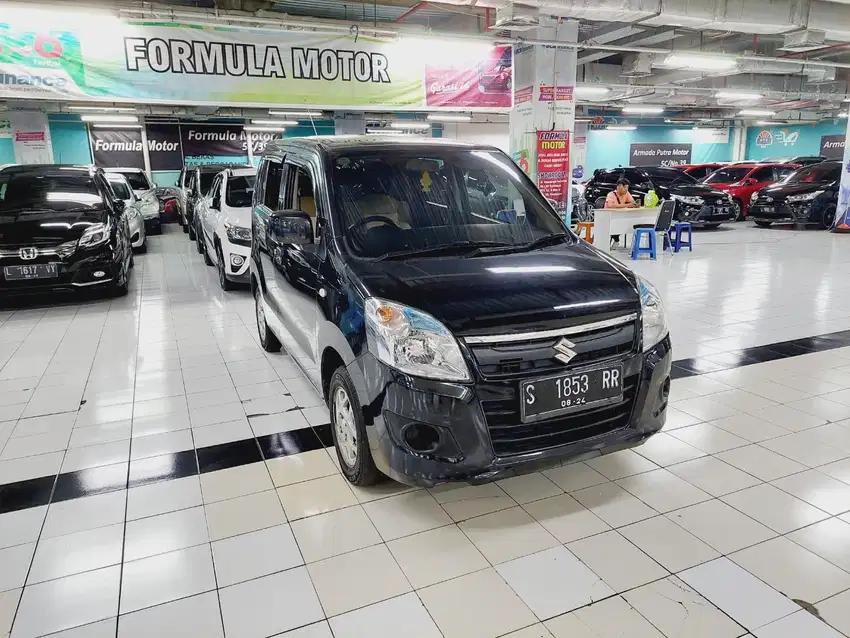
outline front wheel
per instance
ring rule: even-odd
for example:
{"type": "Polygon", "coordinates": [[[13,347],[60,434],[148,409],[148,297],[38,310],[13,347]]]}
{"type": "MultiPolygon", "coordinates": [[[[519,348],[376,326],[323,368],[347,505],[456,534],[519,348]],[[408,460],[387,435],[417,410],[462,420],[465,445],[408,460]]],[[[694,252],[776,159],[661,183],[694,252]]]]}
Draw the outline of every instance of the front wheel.
{"type": "Polygon", "coordinates": [[[192,222],[187,223],[188,231],[187,229],[188,234],[188,238],[191,242],[192,241],[196,239],[196,234],[193,220],[192,222]]]}
{"type": "Polygon", "coordinates": [[[342,472],[350,483],[360,486],[369,486],[379,481],[381,476],[375,465],[368,442],[361,406],[358,401],[354,385],[345,367],[340,366],[334,373],[329,386],[328,399],[333,437],[342,472]]]}
{"type": "MultiPolygon", "coordinates": [[[[228,291],[233,289],[234,287],[233,283],[227,279],[226,272],[226,268],[221,248],[217,246],[216,251],[218,262],[217,266],[220,285],[223,291],[228,291]]],[[[205,258],[208,259],[208,258],[205,253],[205,258]]]]}
{"type": "Polygon", "coordinates": [[[204,249],[202,231],[195,229],[194,233],[195,237],[194,237],[196,244],[196,250],[198,254],[204,254],[204,249]]]}
{"type": "Polygon", "coordinates": [[[734,220],[736,222],[744,220],[743,209],[743,204],[738,200],[733,200],[734,220]]]}
{"type": "Polygon", "coordinates": [[[254,290],[256,320],[260,342],[263,349],[267,352],[273,353],[281,351],[281,343],[268,327],[265,316],[262,291],[258,282],[254,290]]]}
{"type": "Polygon", "coordinates": [[[773,222],[767,221],[760,221],[756,220],[755,222],[756,226],[760,227],[761,228],[767,228],[771,227],[772,223],[773,222]]]}
{"type": "Polygon", "coordinates": [[[820,228],[825,229],[830,229],[834,223],[836,215],[836,206],[831,205],[823,212],[821,217],[820,228]]]}
{"type": "Polygon", "coordinates": [[[718,223],[706,223],[703,228],[710,229],[717,229],[722,224],[718,223]]]}

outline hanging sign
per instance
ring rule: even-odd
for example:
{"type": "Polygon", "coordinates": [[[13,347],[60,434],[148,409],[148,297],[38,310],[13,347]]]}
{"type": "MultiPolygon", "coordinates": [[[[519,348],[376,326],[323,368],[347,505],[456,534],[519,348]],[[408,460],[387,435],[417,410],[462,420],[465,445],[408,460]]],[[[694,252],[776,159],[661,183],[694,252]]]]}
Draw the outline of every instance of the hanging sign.
{"type": "Polygon", "coordinates": [[[566,210],[570,191],[570,132],[565,130],[537,131],[537,182],[540,192],[547,198],[557,203],[559,210],[566,210]]]}
{"type": "Polygon", "coordinates": [[[175,124],[146,124],[147,144],[151,171],[180,171],[183,167],[183,161],[179,125],[175,124]]]}
{"type": "Polygon", "coordinates": [[[689,164],[691,160],[692,144],[688,143],[636,143],[630,145],[630,166],[675,166],[683,164],[689,164]]]}
{"type": "Polygon", "coordinates": [[[142,136],[141,129],[108,129],[91,127],[90,132],[93,158],[95,165],[106,168],[126,167],[145,169],[142,136]]]}
{"type": "Polygon", "coordinates": [[[819,154],[831,159],[842,159],[844,152],[846,135],[826,135],[821,137],[820,148],[819,154]]]}

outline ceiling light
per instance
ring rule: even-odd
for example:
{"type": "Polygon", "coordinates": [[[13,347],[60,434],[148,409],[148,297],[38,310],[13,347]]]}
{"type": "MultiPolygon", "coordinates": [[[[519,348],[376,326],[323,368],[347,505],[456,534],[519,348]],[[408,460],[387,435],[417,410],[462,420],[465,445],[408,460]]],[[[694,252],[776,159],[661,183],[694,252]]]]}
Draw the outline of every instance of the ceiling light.
{"type": "Polygon", "coordinates": [[[576,86],[574,92],[577,95],[588,96],[592,96],[605,95],[609,93],[610,89],[606,87],[598,86],[584,85],[576,86]]]}
{"type": "Polygon", "coordinates": [[[366,134],[373,135],[404,135],[405,131],[401,130],[397,130],[379,127],[375,127],[373,128],[366,128],[366,134]]]}
{"type": "Polygon", "coordinates": [[[774,111],[759,109],[743,109],[737,114],[743,116],[771,116],[776,113],[774,111]]]}
{"type": "Polygon", "coordinates": [[[91,122],[102,122],[125,123],[138,123],[138,117],[134,115],[82,115],[81,117],[82,121],[91,122]]]}
{"type": "Polygon", "coordinates": [[[575,118],[574,122],[579,123],[584,123],[593,122],[592,118],[575,118]]]}
{"type": "Polygon", "coordinates": [[[763,97],[760,93],[751,93],[728,91],[720,91],[715,94],[715,98],[731,100],[757,100],[763,97]]]}
{"type": "Polygon", "coordinates": [[[250,123],[258,125],[277,126],[297,126],[299,121],[291,120],[276,120],[256,119],[252,119],[250,123]]]}
{"type": "Polygon", "coordinates": [[[70,110],[75,111],[98,111],[121,112],[134,112],[137,110],[133,107],[98,106],[71,106],[66,107],[70,110]]]}
{"type": "Polygon", "coordinates": [[[755,123],[759,126],[768,126],[781,125],[782,123],[780,122],[764,120],[762,120],[755,123]]]}
{"type": "Polygon", "coordinates": [[[637,126],[633,125],[608,125],[605,130],[620,131],[633,131],[637,129],[637,126]]]}
{"type": "Polygon", "coordinates": [[[419,129],[419,130],[431,128],[431,125],[427,123],[411,121],[395,121],[390,123],[390,127],[394,129],[419,129]]]}
{"type": "Polygon", "coordinates": [[[295,117],[322,117],[323,113],[320,111],[289,111],[273,110],[269,110],[269,115],[272,116],[295,117]]]}
{"type": "Polygon", "coordinates": [[[667,56],[664,62],[664,66],[680,68],[688,68],[694,70],[704,70],[708,71],[721,70],[728,70],[737,66],[737,62],[734,58],[726,57],[709,56],[697,54],[674,53],[667,56]]]}
{"type": "Polygon", "coordinates": [[[140,129],[142,128],[140,124],[109,124],[103,123],[99,124],[95,123],[91,125],[94,128],[120,129],[140,129]]]}
{"type": "Polygon", "coordinates": [[[664,112],[664,107],[658,106],[648,106],[630,105],[622,108],[623,113],[638,114],[659,114],[664,112]]]}
{"type": "Polygon", "coordinates": [[[470,122],[472,119],[471,115],[459,114],[452,114],[432,113],[427,116],[428,120],[432,121],[455,122],[470,122]]]}
{"type": "Polygon", "coordinates": [[[254,126],[248,125],[244,126],[244,130],[248,132],[263,132],[276,133],[283,132],[287,129],[282,126],[254,126]]]}
{"type": "Polygon", "coordinates": [[[842,118],[848,118],[848,113],[846,112],[842,112],[838,114],[837,117],[842,118]]]}

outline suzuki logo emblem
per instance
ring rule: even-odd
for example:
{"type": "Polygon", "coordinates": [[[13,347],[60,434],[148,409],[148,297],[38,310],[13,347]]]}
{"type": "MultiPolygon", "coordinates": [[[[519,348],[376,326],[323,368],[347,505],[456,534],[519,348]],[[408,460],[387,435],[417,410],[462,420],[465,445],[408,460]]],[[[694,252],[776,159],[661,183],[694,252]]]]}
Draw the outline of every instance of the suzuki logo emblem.
{"type": "Polygon", "coordinates": [[[25,248],[20,248],[19,253],[21,259],[26,260],[31,260],[36,258],[38,254],[37,248],[33,247],[29,247],[25,248]]]}
{"type": "Polygon", "coordinates": [[[573,358],[578,354],[570,348],[575,348],[575,344],[565,338],[562,338],[555,344],[554,349],[559,353],[555,355],[556,359],[566,365],[570,363],[573,358]]]}

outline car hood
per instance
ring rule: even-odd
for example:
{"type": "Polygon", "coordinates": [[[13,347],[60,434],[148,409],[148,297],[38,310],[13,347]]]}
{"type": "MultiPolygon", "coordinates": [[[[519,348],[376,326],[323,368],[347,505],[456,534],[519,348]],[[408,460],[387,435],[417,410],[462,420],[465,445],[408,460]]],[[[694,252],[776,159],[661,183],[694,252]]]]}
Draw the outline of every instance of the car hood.
{"type": "Polygon", "coordinates": [[[350,267],[363,286],[365,295],[382,298],[424,310],[442,322],[456,334],[521,331],[551,328],[569,318],[611,316],[640,310],[640,302],[633,273],[585,243],[562,245],[525,253],[475,257],[437,257],[381,262],[349,260],[350,267]]]}
{"type": "Polygon", "coordinates": [[[239,227],[251,228],[251,219],[252,211],[251,207],[244,207],[236,208],[226,207],[224,211],[224,221],[228,224],[239,227]]]}
{"type": "Polygon", "coordinates": [[[715,188],[702,184],[675,184],[669,187],[669,190],[671,194],[683,196],[697,196],[701,197],[722,196],[723,192],[715,188]]]}
{"type": "Polygon", "coordinates": [[[36,245],[48,245],[78,239],[90,225],[107,220],[107,212],[102,209],[68,210],[0,210],[0,245],[25,245],[29,243],[36,245]]]}
{"type": "Polygon", "coordinates": [[[759,192],[759,198],[768,196],[781,198],[797,194],[803,194],[823,189],[828,187],[834,182],[830,181],[823,182],[799,182],[776,184],[764,189],[759,192]]]}

